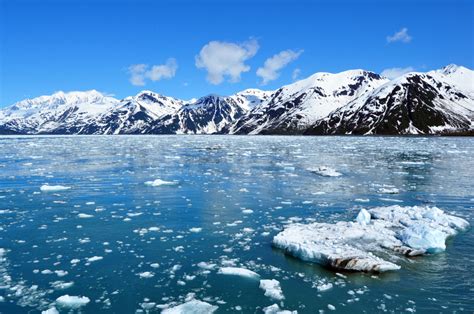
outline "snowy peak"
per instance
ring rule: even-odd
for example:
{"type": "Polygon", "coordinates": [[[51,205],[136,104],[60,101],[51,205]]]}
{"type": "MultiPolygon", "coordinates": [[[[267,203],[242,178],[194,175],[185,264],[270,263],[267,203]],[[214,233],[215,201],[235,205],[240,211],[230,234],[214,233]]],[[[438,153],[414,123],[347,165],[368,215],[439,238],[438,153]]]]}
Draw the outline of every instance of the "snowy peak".
{"type": "Polygon", "coordinates": [[[265,102],[269,100],[274,91],[265,91],[257,89],[247,89],[230,96],[236,103],[244,109],[248,111],[265,102]]]}
{"type": "Polygon", "coordinates": [[[445,69],[423,73],[412,72],[401,76],[380,86],[369,93],[355,99],[337,110],[332,112],[325,118],[319,120],[304,133],[308,134],[433,134],[446,133],[467,134],[472,133],[474,117],[474,99],[460,82],[470,79],[467,75],[471,72],[462,71],[458,68],[449,67],[445,73],[445,69]],[[456,73],[455,79],[451,76],[456,73]]]}
{"type": "Polygon", "coordinates": [[[229,128],[229,133],[240,134],[272,134],[284,132],[299,133],[319,119],[325,117],[331,112],[343,106],[355,98],[374,89],[388,81],[377,74],[362,70],[350,70],[335,74],[324,72],[317,73],[307,78],[282,87],[272,93],[268,100],[255,107],[251,111],[229,128]]]}
{"type": "Polygon", "coordinates": [[[57,92],[52,95],[23,100],[9,107],[0,110],[0,134],[210,134],[216,133],[225,134],[437,134],[441,133],[474,134],[474,72],[470,69],[456,65],[449,65],[441,69],[423,73],[413,71],[390,81],[373,72],[358,69],[335,73],[320,72],[271,92],[257,89],[247,89],[229,96],[211,94],[192,101],[185,101],[146,90],[120,100],[103,94],[95,90],[80,92],[57,92]]]}

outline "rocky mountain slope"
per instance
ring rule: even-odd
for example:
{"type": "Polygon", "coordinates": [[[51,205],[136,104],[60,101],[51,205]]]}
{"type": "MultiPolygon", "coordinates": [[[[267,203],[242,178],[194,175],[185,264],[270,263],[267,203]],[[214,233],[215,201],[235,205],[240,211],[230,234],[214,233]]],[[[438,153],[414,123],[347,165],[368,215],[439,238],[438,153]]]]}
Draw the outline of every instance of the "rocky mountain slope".
{"type": "Polygon", "coordinates": [[[271,91],[248,89],[230,96],[209,95],[194,101],[185,101],[147,91],[120,100],[95,91],[59,93],[25,100],[0,110],[0,134],[301,134],[319,135],[348,134],[474,134],[474,71],[461,66],[450,65],[441,69],[424,73],[409,73],[390,80],[372,72],[361,70],[351,70],[335,74],[327,73],[317,73],[307,78],[271,91]]]}

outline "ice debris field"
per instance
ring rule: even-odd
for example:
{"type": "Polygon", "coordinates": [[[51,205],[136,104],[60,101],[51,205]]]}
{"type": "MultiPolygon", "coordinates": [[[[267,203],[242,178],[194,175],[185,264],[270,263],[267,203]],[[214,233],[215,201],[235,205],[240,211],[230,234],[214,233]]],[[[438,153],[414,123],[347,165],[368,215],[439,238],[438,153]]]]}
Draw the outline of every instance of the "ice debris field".
{"type": "Polygon", "coordinates": [[[123,136],[117,137],[51,136],[45,137],[0,137],[0,313],[221,313],[225,312],[252,313],[411,312],[474,312],[474,278],[470,275],[474,258],[472,222],[474,203],[473,161],[474,141],[468,138],[249,137],[219,136],[123,136]]]}

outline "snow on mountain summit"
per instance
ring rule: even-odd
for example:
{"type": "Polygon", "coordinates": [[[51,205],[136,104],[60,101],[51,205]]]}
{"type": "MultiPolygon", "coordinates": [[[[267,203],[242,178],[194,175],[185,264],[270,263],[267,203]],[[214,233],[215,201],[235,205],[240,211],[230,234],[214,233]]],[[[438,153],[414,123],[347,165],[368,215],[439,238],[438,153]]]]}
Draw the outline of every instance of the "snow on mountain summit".
{"type": "Polygon", "coordinates": [[[474,71],[465,67],[452,64],[440,69],[427,72],[411,72],[391,80],[372,72],[359,69],[334,73],[320,72],[272,91],[267,91],[250,88],[228,96],[212,94],[188,101],[162,95],[149,90],[143,90],[135,95],[119,100],[94,90],[79,92],[60,92],[21,101],[0,110],[0,134],[211,134],[215,133],[226,134],[434,134],[443,133],[474,134],[474,71]]]}

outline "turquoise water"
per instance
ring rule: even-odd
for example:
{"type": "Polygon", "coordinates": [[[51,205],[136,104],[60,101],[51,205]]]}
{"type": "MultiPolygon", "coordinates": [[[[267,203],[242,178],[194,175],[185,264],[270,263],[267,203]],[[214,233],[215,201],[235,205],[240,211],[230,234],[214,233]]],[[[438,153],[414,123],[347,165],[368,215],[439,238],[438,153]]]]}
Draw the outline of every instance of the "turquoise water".
{"type": "Polygon", "coordinates": [[[282,308],[300,313],[329,312],[328,304],[333,305],[337,312],[474,312],[474,247],[474,233],[471,229],[450,240],[446,252],[430,256],[396,260],[402,267],[400,271],[378,275],[334,272],[287,256],[271,246],[272,237],[289,222],[333,221],[353,219],[361,207],[400,205],[434,205],[474,223],[474,138],[333,137],[165,136],[60,136],[56,137],[0,137],[0,248],[7,249],[0,263],[0,313],[24,313],[45,310],[61,295],[87,296],[91,301],[80,310],[84,313],[132,313],[139,311],[159,312],[160,305],[181,304],[192,292],[195,298],[219,306],[218,312],[261,313],[263,308],[276,303],[282,308]],[[263,278],[279,280],[285,297],[283,303],[267,298],[256,280],[218,274],[217,269],[224,264],[252,269],[263,278]],[[342,173],[342,177],[320,177],[306,169],[318,166],[329,166],[342,173]],[[151,187],[143,183],[157,179],[177,181],[177,185],[151,187]],[[40,192],[43,184],[68,186],[68,191],[40,192]],[[379,194],[379,189],[384,186],[399,188],[399,194],[379,194]],[[321,283],[333,283],[333,288],[323,292],[316,290],[321,283]],[[199,267],[200,262],[217,265],[209,271],[199,267]],[[59,289],[60,283],[69,283],[70,287],[59,289]],[[103,259],[88,262],[94,255],[103,259]]]}

